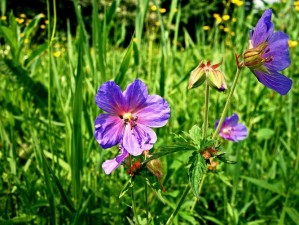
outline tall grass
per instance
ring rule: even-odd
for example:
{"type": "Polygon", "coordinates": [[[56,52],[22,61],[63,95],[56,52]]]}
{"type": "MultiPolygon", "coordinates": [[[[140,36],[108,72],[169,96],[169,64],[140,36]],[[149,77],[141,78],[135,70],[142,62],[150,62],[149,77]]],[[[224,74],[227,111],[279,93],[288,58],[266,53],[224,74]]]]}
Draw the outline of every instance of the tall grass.
{"type": "MultiPolygon", "coordinates": [[[[132,224],[133,218],[130,195],[118,197],[129,178],[123,166],[108,176],[104,174],[100,164],[116,156],[118,151],[115,147],[108,151],[101,149],[93,137],[94,120],[101,112],[95,104],[94,97],[101,83],[114,79],[123,87],[138,77],[148,85],[149,93],[156,93],[165,97],[171,106],[171,117],[167,126],[158,131],[158,141],[154,147],[154,152],[174,142],[173,134],[188,130],[195,124],[203,124],[204,87],[187,92],[187,82],[190,72],[200,60],[223,61],[222,68],[226,75],[228,86],[232,84],[235,65],[234,51],[241,53],[247,46],[248,31],[261,15],[261,11],[252,10],[247,16],[243,6],[232,9],[225,5],[224,10],[231,10],[231,15],[236,21],[229,20],[225,25],[231,30],[226,33],[217,22],[207,31],[198,26],[194,32],[181,25],[182,7],[180,1],[172,0],[168,12],[161,14],[159,1],[138,1],[135,22],[135,32],[131,34],[130,44],[124,48],[122,42],[112,44],[112,29],[118,28],[116,18],[121,1],[115,0],[109,7],[105,8],[103,17],[98,17],[98,1],[93,0],[91,22],[92,32],[88,35],[78,1],[74,1],[77,29],[75,36],[71,34],[70,21],[64,42],[63,33],[55,29],[54,18],[50,18],[48,38],[39,44],[30,41],[37,31],[43,16],[38,14],[27,27],[21,29],[13,14],[0,24],[1,41],[0,80],[0,188],[0,222],[8,224],[132,224]],[[148,13],[155,13],[159,26],[147,23],[148,13]],[[151,5],[156,5],[157,10],[153,12],[151,5]],[[54,55],[59,50],[60,56],[54,55]]],[[[299,75],[297,55],[298,46],[290,49],[292,65],[283,73],[293,79],[293,88],[287,96],[279,96],[259,83],[248,70],[244,70],[232,100],[230,113],[237,112],[249,130],[249,138],[237,144],[223,143],[231,159],[238,162],[234,165],[221,164],[215,172],[208,173],[198,201],[189,192],[173,222],[173,224],[299,224],[299,191],[298,178],[299,160],[298,79],[299,75]]],[[[162,193],[163,201],[137,176],[134,182],[136,213],[141,224],[146,224],[147,218],[150,224],[165,224],[178,202],[188,182],[186,166],[190,153],[176,154],[161,157],[164,175],[163,182],[167,192],[162,193]]],[[[298,40],[298,29],[299,15],[290,2],[273,5],[275,26],[288,34],[291,40],[298,40]]],[[[211,93],[209,128],[213,127],[222,110],[228,93],[211,93]]],[[[48,7],[52,10],[54,1],[48,1],[48,7]]]]}

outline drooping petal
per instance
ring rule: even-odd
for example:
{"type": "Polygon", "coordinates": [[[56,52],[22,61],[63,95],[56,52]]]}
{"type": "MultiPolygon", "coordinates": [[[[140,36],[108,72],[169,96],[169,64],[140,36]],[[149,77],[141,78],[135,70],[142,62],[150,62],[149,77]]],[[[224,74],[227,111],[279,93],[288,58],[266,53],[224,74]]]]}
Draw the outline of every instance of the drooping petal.
{"type": "Polygon", "coordinates": [[[152,129],[141,124],[137,123],[135,127],[134,126],[132,130],[128,124],[125,128],[125,130],[123,140],[123,145],[126,150],[131,154],[135,156],[140,155],[144,150],[148,150],[152,148],[157,139],[157,137],[155,133],[152,129]]]}
{"type": "Polygon", "coordinates": [[[123,121],[117,116],[115,116],[107,114],[101,114],[96,118],[95,123],[95,130],[94,135],[96,139],[103,149],[108,148],[109,148],[119,143],[120,142],[123,135],[123,131],[124,127],[123,121]]]}
{"type": "Polygon", "coordinates": [[[124,111],[125,107],[125,99],[119,86],[113,81],[109,81],[107,82],[106,82],[100,86],[95,97],[95,100],[98,107],[107,112],[111,114],[118,115],[122,115],[124,111]]]}
{"type": "Polygon", "coordinates": [[[261,43],[266,41],[269,36],[273,33],[274,27],[271,21],[272,11],[271,9],[267,9],[257,23],[255,28],[254,29],[252,37],[252,41],[253,47],[256,47],[261,44],[261,43]]]}
{"type": "Polygon", "coordinates": [[[261,71],[254,70],[256,71],[253,71],[259,81],[266,86],[271,89],[277,92],[282,95],[284,95],[288,93],[292,86],[292,80],[285,76],[275,71],[269,71],[269,74],[260,72],[261,71]]]}
{"type": "MultiPolygon", "coordinates": [[[[220,132],[219,135],[224,138],[231,141],[236,142],[243,140],[247,137],[248,133],[247,128],[242,124],[238,124],[235,126],[226,128],[226,131],[224,132],[220,132]]],[[[225,130],[224,128],[223,130],[225,130]]]]}
{"type": "MultiPolygon", "coordinates": [[[[238,123],[239,118],[237,114],[235,113],[230,116],[225,118],[222,124],[221,129],[222,129],[226,127],[232,127],[237,125],[238,123]]],[[[217,128],[219,121],[220,120],[216,120],[216,122],[214,128],[215,129],[217,128]]]]}
{"type": "Polygon", "coordinates": [[[145,106],[136,113],[138,117],[138,123],[151,127],[160,127],[164,126],[167,122],[170,116],[170,108],[166,100],[161,97],[157,95],[149,95],[146,102],[145,106]]]}
{"type": "Polygon", "coordinates": [[[127,151],[124,149],[122,149],[119,155],[115,158],[110,160],[106,160],[102,165],[103,170],[104,170],[107,175],[109,174],[119,167],[122,163],[127,157],[129,155],[127,151]]]}
{"type": "Polygon", "coordinates": [[[289,66],[290,64],[290,59],[288,43],[288,39],[289,39],[288,35],[282,32],[282,31],[278,31],[274,33],[273,34],[268,41],[268,49],[270,49],[270,51],[265,54],[265,58],[272,57],[272,61],[266,63],[266,66],[271,70],[279,71],[283,70],[289,66]]]}
{"type": "Polygon", "coordinates": [[[136,79],[133,83],[129,84],[124,92],[125,100],[126,98],[126,103],[127,111],[131,112],[135,112],[142,108],[144,105],[148,96],[148,92],[147,87],[141,80],[136,79]]]}

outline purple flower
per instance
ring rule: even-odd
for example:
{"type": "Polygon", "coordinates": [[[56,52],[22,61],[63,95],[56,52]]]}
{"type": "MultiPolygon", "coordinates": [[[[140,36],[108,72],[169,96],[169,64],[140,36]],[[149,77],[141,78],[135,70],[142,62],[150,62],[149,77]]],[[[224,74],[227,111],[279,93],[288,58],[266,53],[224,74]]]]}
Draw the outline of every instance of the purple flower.
{"type": "MultiPolygon", "coordinates": [[[[219,135],[225,139],[230,140],[234,142],[237,142],[246,138],[248,134],[248,132],[246,126],[242,124],[238,124],[238,121],[239,119],[237,114],[233,114],[232,116],[225,118],[223,123],[220,129],[220,131],[219,135]]],[[[218,119],[215,124],[215,130],[218,125],[219,121],[218,119]]]]}
{"type": "Polygon", "coordinates": [[[95,131],[94,136],[102,148],[106,149],[118,144],[121,142],[127,152],[135,156],[140,155],[144,150],[148,150],[152,148],[157,139],[156,133],[149,127],[153,127],[155,128],[164,126],[168,121],[170,114],[170,109],[168,104],[165,99],[157,95],[148,95],[148,91],[146,86],[141,80],[135,80],[133,83],[129,84],[124,92],[122,92],[119,86],[113,81],[109,81],[101,85],[96,95],[95,99],[97,106],[107,113],[98,116],[95,121],[95,131]]]}
{"type": "Polygon", "coordinates": [[[288,41],[289,37],[281,31],[274,32],[274,26],[271,21],[272,12],[271,8],[265,11],[254,29],[250,31],[249,49],[245,51],[243,55],[244,61],[244,65],[250,69],[261,83],[277,92],[282,95],[286,95],[291,88],[292,84],[292,80],[278,72],[283,70],[290,65],[290,59],[288,47],[288,41]]]}
{"type": "Polygon", "coordinates": [[[106,160],[102,165],[103,170],[104,170],[107,175],[109,174],[119,167],[122,163],[128,156],[129,155],[127,151],[125,150],[121,144],[120,144],[119,148],[120,150],[120,154],[115,158],[110,160],[106,160]]]}

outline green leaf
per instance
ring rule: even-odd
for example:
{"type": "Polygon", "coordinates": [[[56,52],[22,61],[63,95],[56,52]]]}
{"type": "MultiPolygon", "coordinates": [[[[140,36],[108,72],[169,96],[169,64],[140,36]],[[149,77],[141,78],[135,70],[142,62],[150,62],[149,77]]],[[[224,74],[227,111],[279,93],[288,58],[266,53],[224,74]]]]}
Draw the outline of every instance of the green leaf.
{"type": "Polygon", "coordinates": [[[154,159],[156,159],[162,156],[177,152],[182,151],[191,151],[195,150],[195,147],[191,145],[185,144],[181,144],[183,145],[177,145],[162,147],[160,151],[152,154],[153,155],[142,162],[142,166],[146,165],[146,163],[154,159]]]}
{"type": "Polygon", "coordinates": [[[130,188],[134,186],[134,179],[132,176],[126,183],[123,188],[119,195],[119,198],[121,198],[128,192],[129,188],[130,188]]]}
{"type": "Polygon", "coordinates": [[[189,134],[194,143],[194,144],[199,145],[201,141],[202,133],[201,128],[200,128],[196,125],[195,125],[189,130],[189,134]]]}
{"type": "Polygon", "coordinates": [[[295,224],[299,225],[299,212],[294,208],[290,207],[286,207],[286,212],[293,221],[295,224]]]}
{"type": "Polygon", "coordinates": [[[120,66],[119,71],[114,80],[118,85],[122,85],[121,84],[124,78],[125,74],[127,71],[129,67],[131,58],[132,57],[133,45],[133,40],[131,40],[130,44],[124,57],[123,58],[122,62],[120,66]]]}
{"type": "Polygon", "coordinates": [[[263,180],[261,180],[254,178],[243,176],[241,177],[248,181],[260,187],[268,190],[275,193],[279,194],[283,196],[285,196],[284,191],[279,183],[273,184],[271,184],[263,180]]]}
{"type": "Polygon", "coordinates": [[[25,68],[31,61],[39,56],[40,56],[41,53],[45,51],[48,47],[48,43],[43,43],[45,44],[40,45],[37,47],[33,49],[33,50],[27,59],[25,60],[24,64],[25,68]]]}
{"type": "Polygon", "coordinates": [[[161,187],[159,183],[157,182],[152,183],[147,177],[144,177],[146,181],[146,182],[151,188],[154,192],[158,199],[164,204],[166,204],[164,199],[161,193],[161,187]]]}
{"type": "Polygon", "coordinates": [[[258,140],[258,141],[265,140],[269,139],[270,138],[274,135],[275,132],[271,129],[267,128],[261,128],[263,129],[259,129],[256,135],[258,140]]]}
{"type": "Polygon", "coordinates": [[[206,163],[203,157],[196,151],[195,151],[189,159],[189,164],[191,164],[190,168],[189,169],[189,181],[193,192],[196,197],[199,198],[199,188],[200,182],[202,178],[204,173],[206,173],[207,168],[206,163]]]}
{"type": "Polygon", "coordinates": [[[1,35],[9,46],[10,46],[13,57],[16,57],[19,48],[17,39],[18,35],[11,29],[7,27],[3,26],[0,26],[0,31],[1,35]]]}

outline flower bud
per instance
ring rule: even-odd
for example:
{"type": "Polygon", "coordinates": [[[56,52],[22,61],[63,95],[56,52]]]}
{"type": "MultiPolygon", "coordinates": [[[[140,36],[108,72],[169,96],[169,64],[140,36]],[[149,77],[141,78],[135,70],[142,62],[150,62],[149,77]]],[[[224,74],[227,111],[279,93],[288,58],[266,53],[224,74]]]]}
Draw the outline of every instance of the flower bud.
{"type": "Polygon", "coordinates": [[[205,80],[207,79],[209,86],[219,91],[223,91],[227,89],[227,86],[225,81],[225,77],[223,73],[223,72],[217,69],[222,63],[222,62],[212,65],[211,64],[209,60],[206,65],[201,61],[197,67],[191,72],[188,88],[189,89],[197,87],[204,83],[205,80]]]}
{"type": "Polygon", "coordinates": [[[199,86],[204,83],[204,82],[206,78],[205,72],[204,67],[205,69],[205,64],[201,61],[200,63],[191,73],[189,81],[188,89],[194,88],[199,86]]]}
{"type": "Polygon", "coordinates": [[[150,172],[158,178],[159,181],[163,176],[162,169],[162,167],[161,163],[159,159],[152,159],[154,160],[150,160],[146,165],[146,166],[150,172]]]}

